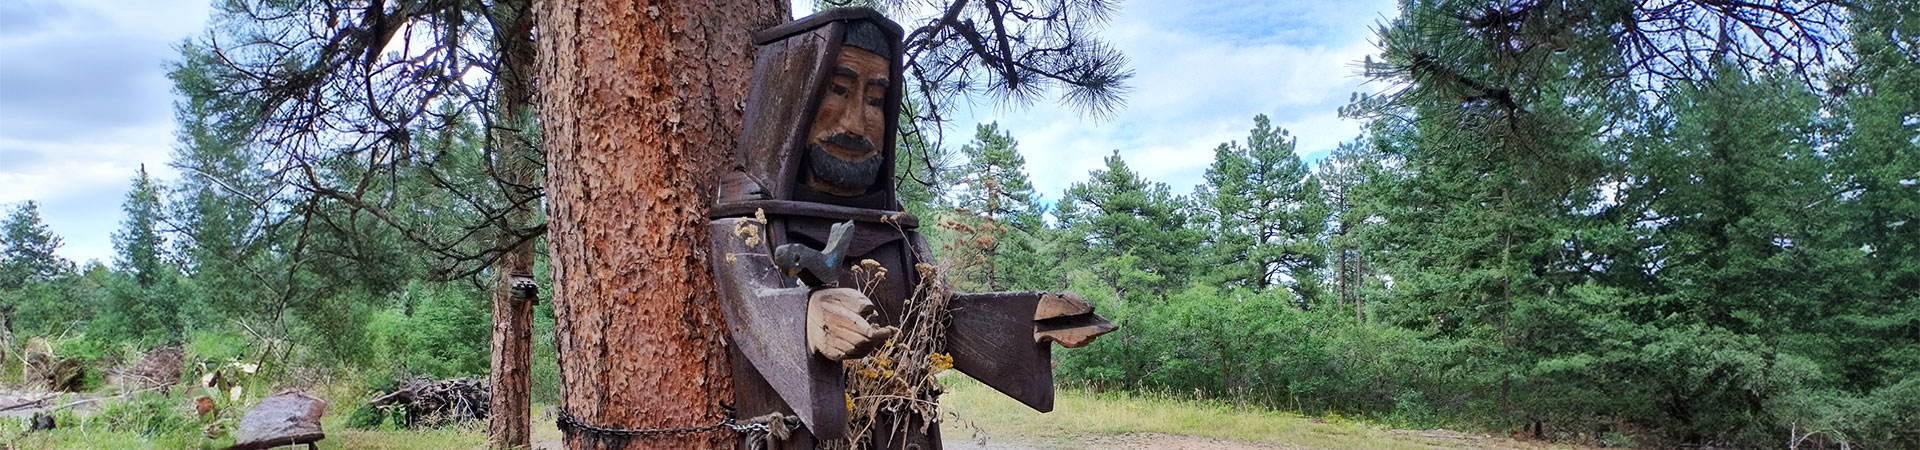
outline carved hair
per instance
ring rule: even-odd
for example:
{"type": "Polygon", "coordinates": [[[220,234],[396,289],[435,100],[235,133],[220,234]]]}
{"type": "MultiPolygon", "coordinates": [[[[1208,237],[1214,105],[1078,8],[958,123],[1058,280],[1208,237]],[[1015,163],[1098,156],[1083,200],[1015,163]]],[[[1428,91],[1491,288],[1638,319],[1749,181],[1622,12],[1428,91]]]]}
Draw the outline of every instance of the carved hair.
{"type": "Polygon", "coordinates": [[[892,54],[891,44],[894,39],[889,36],[876,24],[870,21],[862,20],[856,20],[849,23],[842,44],[863,49],[884,57],[891,58],[892,54]]]}

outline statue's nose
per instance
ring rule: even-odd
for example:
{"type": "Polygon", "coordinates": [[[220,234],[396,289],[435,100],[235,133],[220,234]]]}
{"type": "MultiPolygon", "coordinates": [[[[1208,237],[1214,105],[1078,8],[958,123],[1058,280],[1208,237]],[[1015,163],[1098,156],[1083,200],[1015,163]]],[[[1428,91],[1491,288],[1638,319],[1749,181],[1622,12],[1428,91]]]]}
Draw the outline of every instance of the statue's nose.
{"type": "Polygon", "coordinates": [[[867,132],[865,128],[864,115],[857,109],[841,112],[839,119],[839,128],[845,133],[851,136],[861,138],[866,138],[867,132]]]}

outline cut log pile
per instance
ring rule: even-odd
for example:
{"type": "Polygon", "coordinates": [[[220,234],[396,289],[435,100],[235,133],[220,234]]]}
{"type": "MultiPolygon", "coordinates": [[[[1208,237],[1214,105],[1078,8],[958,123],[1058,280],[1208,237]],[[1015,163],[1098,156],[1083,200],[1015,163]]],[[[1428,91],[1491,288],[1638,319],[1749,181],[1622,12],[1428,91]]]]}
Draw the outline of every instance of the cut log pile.
{"type": "Polygon", "coordinates": [[[161,347],[151,350],[146,354],[128,371],[124,373],[127,382],[137,388],[178,385],[181,381],[183,362],[185,355],[180,347],[161,347]]]}
{"type": "Polygon", "coordinates": [[[404,409],[408,427],[430,427],[470,420],[485,420],[488,416],[491,394],[487,380],[483,378],[461,378],[436,381],[426,377],[416,377],[406,381],[395,391],[372,399],[369,404],[376,407],[396,407],[404,409]]]}

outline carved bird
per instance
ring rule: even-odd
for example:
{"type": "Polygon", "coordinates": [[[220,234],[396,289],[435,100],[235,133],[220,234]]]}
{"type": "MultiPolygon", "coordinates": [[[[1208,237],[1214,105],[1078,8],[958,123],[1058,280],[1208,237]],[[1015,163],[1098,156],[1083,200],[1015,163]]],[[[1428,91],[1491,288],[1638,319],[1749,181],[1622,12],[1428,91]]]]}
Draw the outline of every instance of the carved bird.
{"type": "Polygon", "coordinates": [[[798,243],[792,243],[781,245],[774,250],[773,260],[776,267],[787,277],[797,277],[809,287],[836,285],[844,258],[850,246],[854,229],[854,221],[849,221],[832,225],[824,250],[817,250],[798,243]]]}

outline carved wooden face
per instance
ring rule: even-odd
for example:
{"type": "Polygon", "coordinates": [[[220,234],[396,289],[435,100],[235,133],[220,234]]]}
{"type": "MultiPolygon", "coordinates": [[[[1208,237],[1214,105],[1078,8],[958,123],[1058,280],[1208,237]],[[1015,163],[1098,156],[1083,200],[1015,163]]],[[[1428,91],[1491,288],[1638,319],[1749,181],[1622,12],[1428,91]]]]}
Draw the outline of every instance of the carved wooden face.
{"type": "Polygon", "coordinates": [[[814,190],[840,196],[855,196],[863,193],[876,182],[885,161],[880,146],[885,143],[886,95],[891,85],[889,60],[885,57],[854,46],[844,46],[831,69],[832,75],[807,136],[806,181],[814,190]]]}

